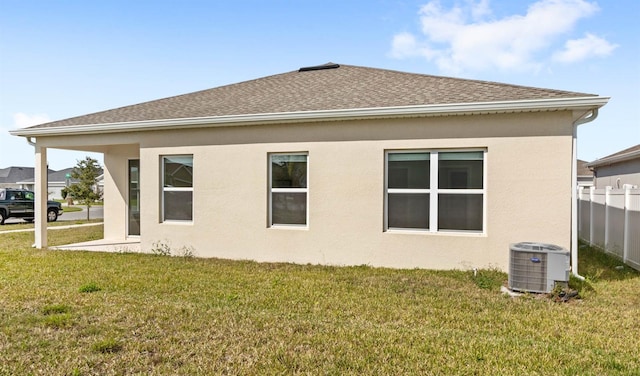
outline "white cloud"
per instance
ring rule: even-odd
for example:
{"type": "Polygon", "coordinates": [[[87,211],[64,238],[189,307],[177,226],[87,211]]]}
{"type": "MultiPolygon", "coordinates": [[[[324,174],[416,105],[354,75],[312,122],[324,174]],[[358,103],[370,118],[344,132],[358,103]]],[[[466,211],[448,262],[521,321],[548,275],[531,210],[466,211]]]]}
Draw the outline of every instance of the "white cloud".
{"type": "Polygon", "coordinates": [[[393,37],[392,45],[393,47],[390,53],[392,57],[400,59],[407,57],[416,56],[421,55],[418,51],[417,44],[415,37],[410,33],[405,32],[397,34],[393,37]]]}
{"type": "Polygon", "coordinates": [[[472,0],[468,0],[470,3],[471,13],[473,20],[480,20],[487,16],[492,14],[489,4],[489,0],[480,0],[477,4],[472,0]]]}
{"type": "Polygon", "coordinates": [[[432,50],[426,45],[420,45],[416,39],[415,36],[410,33],[400,33],[395,35],[392,43],[394,47],[391,53],[392,57],[401,59],[401,58],[417,56],[423,56],[430,59],[438,55],[438,52],[432,50]]]}
{"type": "Polygon", "coordinates": [[[31,115],[23,113],[13,113],[14,125],[15,128],[23,128],[35,125],[46,123],[52,120],[45,114],[37,114],[31,115]]]}
{"type": "Polygon", "coordinates": [[[565,63],[570,63],[582,61],[592,57],[602,57],[610,55],[618,45],[612,44],[604,39],[591,34],[587,33],[585,37],[580,39],[569,40],[565,43],[565,47],[563,51],[558,52],[553,55],[553,60],[565,63]]]}
{"type": "MultiPolygon", "coordinates": [[[[541,0],[532,4],[524,15],[511,15],[498,19],[494,18],[488,0],[469,0],[462,6],[456,5],[449,9],[444,9],[438,0],[434,0],[421,7],[419,14],[422,35],[418,36],[410,33],[400,33],[394,36],[390,53],[391,57],[400,58],[420,56],[436,63],[441,70],[448,72],[458,72],[464,70],[483,70],[496,69],[520,71],[535,71],[541,69],[552,46],[562,36],[572,31],[579,20],[592,15],[599,10],[596,4],[585,0],[541,0]]],[[[574,51],[578,48],[566,46],[566,51],[574,51]]]]}

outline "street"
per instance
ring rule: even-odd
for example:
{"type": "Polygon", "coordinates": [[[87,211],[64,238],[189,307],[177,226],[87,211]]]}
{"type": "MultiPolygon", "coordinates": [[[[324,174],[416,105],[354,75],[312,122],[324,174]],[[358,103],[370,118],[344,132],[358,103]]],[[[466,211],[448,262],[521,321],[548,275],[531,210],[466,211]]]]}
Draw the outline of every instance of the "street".
{"type": "MultiPolygon", "coordinates": [[[[58,219],[58,221],[71,221],[82,220],[86,219],[87,215],[85,206],[82,211],[68,212],[65,211],[58,219]]],[[[103,218],[103,205],[93,206],[90,209],[90,219],[103,218]]],[[[64,206],[63,209],[67,209],[64,206]]]]}
{"type": "MultiPolygon", "coordinates": [[[[87,216],[86,208],[82,206],[83,211],[68,212],[65,210],[61,216],[59,216],[58,221],[62,222],[67,221],[72,221],[85,220],[87,216]]],[[[93,206],[90,209],[90,219],[94,219],[103,218],[103,205],[93,206]]],[[[9,218],[5,220],[5,225],[18,224],[25,223],[22,219],[18,218],[9,218]]],[[[66,210],[66,205],[62,207],[66,210]]]]}

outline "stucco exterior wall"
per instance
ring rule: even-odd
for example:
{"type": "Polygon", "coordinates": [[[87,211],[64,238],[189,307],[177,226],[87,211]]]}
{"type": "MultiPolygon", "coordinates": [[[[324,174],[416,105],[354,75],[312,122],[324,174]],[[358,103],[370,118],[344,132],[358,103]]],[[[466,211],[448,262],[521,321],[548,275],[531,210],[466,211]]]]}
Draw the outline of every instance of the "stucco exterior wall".
{"type": "Polygon", "coordinates": [[[115,145],[110,147],[105,151],[104,158],[104,189],[103,193],[104,205],[104,239],[123,240],[127,238],[127,225],[128,175],[128,159],[139,159],[139,148],[137,144],[132,145],[115,145]]]}
{"type": "Polygon", "coordinates": [[[168,243],[172,248],[191,247],[198,256],[285,262],[383,266],[407,268],[419,267],[441,269],[484,267],[492,266],[508,270],[509,243],[523,241],[536,241],[557,244],[568,248],[570,241],[571,113],[549,113],[412,119],[403,121],[388,120],[277,125],[155,132],[140,140],[142,199],[142,248],[148,250],[157,242],[168,243]],[[457,148],[481,148],[487,150],[486,227],[483,234],[457,233],[424,233],[405,231],[384,231],[384,150],[421,149],[453,149],[457,148]],[[268,227],[268,154],[276,152],[308,152],[309,222],[306,229],[268,227]],[[194,188],[194,218],[192,223],[160,223],[160,157],[173,154],[193,154],[194,188]]]}
{"type": "Polygon", "coordinates": [[[569,248],[571,224],[571,151],[573,114],[569,111],[417,118],[401,120],[369,120],[206,128],[96,136],[84,135],[39,140],[44,146],[89,149],[105,153],[105,239],[122,239],[126,238],[127,208],[127,160],[140,157],[141,209],[141,248],[148,252],[156,242],[163,242],[175,249],[191,247],[197,256],[281,262],[384,266],[401,268],[466,269],[477,267],[496,267],[508,271],[509,244],[522,241],[546,242],[569,248]],[[432,233],[384,230],[384,195],[385,151],[410,149],[451,150],[467,148],[486,150],[486,225],[483,233],[432,233]],[[309,220],[307,228],[269,228],[268,223],[268,154],[279,152],[308,152],[309,220]],[[193,154],[194,192],[193,219],[192,223],[161,223],[160,204],[160,159],[162,155],[193,154]]]}

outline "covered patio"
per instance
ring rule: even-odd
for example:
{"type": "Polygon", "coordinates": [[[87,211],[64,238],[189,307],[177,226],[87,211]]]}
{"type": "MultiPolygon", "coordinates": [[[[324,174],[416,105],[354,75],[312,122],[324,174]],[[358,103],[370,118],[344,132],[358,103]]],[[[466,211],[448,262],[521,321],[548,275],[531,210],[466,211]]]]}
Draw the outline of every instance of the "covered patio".
{"type": "MultiPolygon", "coordinates": [[[[141,248],[139,232],[133,234],[129,229],[130,224],[138,226],[137,222],[129,221],[128,215],[134,213],[129,205],[131,201],[138,206],[139,199],[132,200],[129,196],[133,191],[128,183],[132,173],[127,168],[132,160],[136,161],[139,157],[139,144],[126,144],[94,138],[89,135],[79,135],[63,137],[45,129],[39,137],[27,136],[27,142],[33,146],[35,154],[34,185],[35,196],[34,209],[35,214],[34,223],[34,247],[39,248],[99,251],[113,252],[124,251],[139,252],[141,248]],[[85,243],[73,244],[62,246],[49,247],[47,235],[47,220],[46,216],[47,200],[47,155],[48,149],[69,150],[104,154],[104,186],[103,190],[104,210],[104,239],[85,243]]],[[[136,219],[139,211],[135,211],[136,219]]]]}

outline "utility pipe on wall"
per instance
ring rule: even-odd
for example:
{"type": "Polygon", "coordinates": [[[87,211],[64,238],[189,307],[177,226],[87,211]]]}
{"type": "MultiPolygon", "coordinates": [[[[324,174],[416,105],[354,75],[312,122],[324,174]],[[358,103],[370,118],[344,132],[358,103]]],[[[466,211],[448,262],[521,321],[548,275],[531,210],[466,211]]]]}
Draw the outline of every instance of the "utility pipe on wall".
{"type": "Polygon", "coordinates": [[[573,275],[581,279],[585,279],[578,274],[578,234],[577,201],[577,126],[588,123],[596,119],[598,115],[598,109],[596,108],[584,114],[573,123],[572,136],[572,160],[571,197],[572,201],[571,204],[571,270],[573,275]]]}

